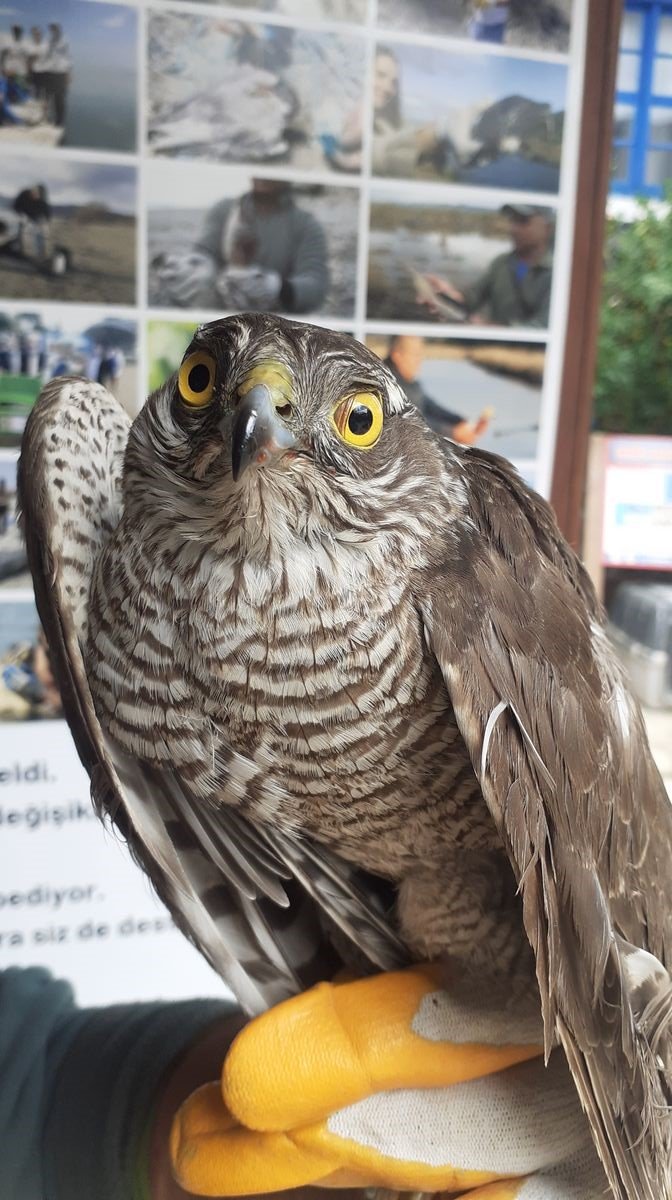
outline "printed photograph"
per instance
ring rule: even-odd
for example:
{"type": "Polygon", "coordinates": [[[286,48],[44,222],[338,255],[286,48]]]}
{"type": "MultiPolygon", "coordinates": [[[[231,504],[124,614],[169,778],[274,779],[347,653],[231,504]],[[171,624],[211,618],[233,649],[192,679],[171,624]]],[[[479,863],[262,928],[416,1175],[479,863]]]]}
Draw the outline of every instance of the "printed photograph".
{"type": "Polygon", "coordinates": [[[13,145],[57,146],[102,149],[120,152],[133,152],[136,146],[137,44],[137,11],[128,5],[91,3],[86,0],[11,0],[0,7],[0,154],[13,145]]]}
{"type": "Polygon", "coordinates": [[[366,20],[369,0],[231,0],[229,5],[226,0],[201,0],[201,2],[216,4],[220,7],[233,7],[237,9],[248,9],[282,15],[300,21],[304,20],[343,21],[355,24],[361,24],[366,20]]]}
{"type": "Polygon", "coordinates": [[[3,155],[0,176],[0,299],[60,300],[126,304],[135,304],[136,169],[124,166],[3,155]]]}
{"type": "Polygon", "coordinates": [[[148,30],[148,96],[147,139],[151,154],[205,159],[226,162],[264,163],[308,170],[356,170],[361,160],[361,104],[365,65],[365,43],[357,37],[191,15],[151,12],[148,30]],[[352,165],[339,165],[334,159],[342,145],[352,157],[352,165]]]}
{"type": "Polygon", "coordinates": [[[355,297],[359,193],[351,187],[296,184],[250,176],[245,170],[221,170],[203,165],[190,167],[187,172],[177,165],[157,164],[147,172],[149,304],[158,307],[195,308],[225,312],[248,310],[267,310],[290,314],[313,313],[346,318],[353,315],[355,297]]]}
{"type": "Polygon", "coordinates": [[[472,41],[500,45],[508,45],[564,53],[568,51],[572,5],[572,0],[378,0],[378,20],[381,26],[407,32],[468,39],[472,41]]]}
{"type": "Polygon", "coordinates": [[[367,315],[372,319],[479,324],[545,329],[548,325],[553,266],[554,212],[549,208],[523,204],[500,205],[488,199],[480,206],[436,204],[431,196],[426,201],[398,202],[385,192],[373,189],[370,220],[367,315]]]}
{"type": "Polygon", "coordinates": [[[391,177],[459,182],[463,184],[540,192],[558,192],[563,130],[567,73],[565,65],[503,55],[455,53],[430,47],[397,45],[378,46],[375,57],[372,166],[375,174],[391,177]]]}
{"type": "Polygon", "coordinates": [[[59,375],[77,375],[101,383],[117,397],[131,416],[136,416],[139,404],[139,387],[137,357],[137,330],[135,320],[110,314],[108,310],[65,308],[39,310],[32,306],[27,311],[12,313],[0,309],[0,448],[19,448],[28,415],[43,385],[59,375]]]}
{"type": "Polygon", "coordinates": [[[0,721],[22,721],[40,719],[56,719],[62,716],[60,697],[52,674],[45,637],[42,631],[33,598],[13,597],[9,593],[0,597],[0,721]]]}
{"type": "Polygon", "coordinates": [[[433,430],[464,445],[475,445],[513,460],[534,459],[537,449],[545,354],[544,344],[512,342],[424,338],[414,335],[400,334],[389,337],[369,336],[366,344],[385,361],[411,402],[418,407],[433,430]]]}

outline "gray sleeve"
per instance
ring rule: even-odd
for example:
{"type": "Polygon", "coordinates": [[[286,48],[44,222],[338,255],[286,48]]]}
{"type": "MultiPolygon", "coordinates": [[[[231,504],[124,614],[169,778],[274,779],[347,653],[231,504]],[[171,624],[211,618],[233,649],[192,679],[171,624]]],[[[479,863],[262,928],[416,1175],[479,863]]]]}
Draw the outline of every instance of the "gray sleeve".
{"type": "Polygon", "coordinates": [[[0,1196],[20,1200],[130,1200],[146,1193],[148,1167],[141,1154],[159,1082],[173,1062],[211,1023],[231,1012],[231,1005],[216,1000],[124,1005],[90,1010],[77,1009],[70,986],[41,968],[11,969],[0,973],[0,1161],[0,1196]]]}
{"type": "Polygon", "coordinates": [[[327,242],[323,228],[316,218],[307,213],[302,213],[303,221],[295,223],[296,235],[291,269],[285,281],[285,296],[288,308],[294,312],[306,312],[318,309],[325,299],[330,283],[327,242]]]}
{"type": "Polygon", "coordinates": [[[464,300],[464,306],[469,314],[478,312],[487,302],[490,295],[492,276],[494,265],[499,260],[495,259],[481,276],[470,286],[462,289],[464,300]]]}
{"type": "Polygon", "coordinates": [[[539,303],[529,320],[523,323],[530,328],[547,328],[549,323],[551,292],[552,276],[549,270],[543,282],[539,303]]]}
{"type": "Polygon", "coordinates": [[[194,248],[211,256],[219,265],[223,266],[222,245],[223,233],[231,202],[227,199],[218,202],[207,212],[200,235],[194,248]]]}

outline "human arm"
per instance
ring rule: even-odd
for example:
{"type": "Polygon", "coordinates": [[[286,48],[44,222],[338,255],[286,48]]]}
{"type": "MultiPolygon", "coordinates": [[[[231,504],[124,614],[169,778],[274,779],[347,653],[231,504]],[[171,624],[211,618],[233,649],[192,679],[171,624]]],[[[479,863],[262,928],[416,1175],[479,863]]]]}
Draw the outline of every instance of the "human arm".
{"type": "MultiPolygon", "coordinates": [[[[166,1190],[160,1167],[159,1143],[150,1140],[154,1110],[160,1096],[163,1103],[185,1062],[191,1074],[184,1080],[187,1090],[212,1075],[212,1064],[222,1059],[238,1026],[230,1004],[220,1001],[120,1005],[97,1009],[78,1009],[69,985],[40,968],[0,971],[0,1172],[0,1196],[21,1200],[92,1200],[178,1200],[182,1192],[166,1190]],[[197,1048],[203,1038],[208,1070],[197,1048]],[[151,1178],[161,1190],[149,1192],[151,1146],[151,1178]]],[[[163,1108],[157,1105],[157,1125],[163,1108]]]]}
{"type": "Polygon", "coordinates": [[[14,199],[12,203],[12,209],[17,215],[21,216],[25,213],[27,194],[26,190],[24,188],[14,199]]]}
{"type": "Polygon", "coordinates": [[[218,265],[222,266],[222,244],[226,223],[232,203],[226,199],[218,202],[208,210],[199,236],[194,248],[198,252],[208,256],[218,265]]]}
{"type": "Polygon", "coordinates": [[[545,270],[542,278],[540,282],[539,294],[537,302],[533,310],[530,315],[529,320],[523,323],[530,328],[536,328],[547,329],[549,321],[551,292],[552,276],[550,270],[545,270]]]}
{"type": "Polygon", "coordinates": [[[189,307],[200,304],[207,306],[213,303],[216,295],[216,278],[223,261],[223,241],[226,222],[230,209],[230,202],[224,199],[211,207],[207,213],[198,239],[191,251],[173,252],[167,248],[154,258],[152,266],[156,272],[160,303],[172,303],[181,307],[189,307]]]}
{"type": "Polygon", "coordinates": [[[448,280],[435,274],[427,273],[426,278],[430,284],[439,295],[443,295],[452,300],[459,305],[466,306],[465,293],[459,289],[448,280]]]}
{"type": "Polygon", "coordinates": [[[456,423],[449,435],[454,441],[464,445],[473,445],[487,432],[494,412],[492,408],[486,408],[475,420],[471,421],[466,419],[456,423]]]}
{"type": "Polygon", "coordinates": [[[295,224],[295,239],[291,266],[287,276],[283,279],[280,291],[280,306],[288,312],[306,312],[318,309],[325,299],[330,283],[327,240],[322,226],[311,214],[302,213],[302,221],[295,224]]]}

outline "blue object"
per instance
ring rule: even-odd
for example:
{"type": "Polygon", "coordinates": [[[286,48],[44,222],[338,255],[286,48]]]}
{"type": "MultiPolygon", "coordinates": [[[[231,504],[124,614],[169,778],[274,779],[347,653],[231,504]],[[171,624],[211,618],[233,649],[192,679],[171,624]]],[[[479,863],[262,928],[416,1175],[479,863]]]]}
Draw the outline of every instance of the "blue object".
{"type": "Polygon", "coordinates": [[[9,664],[2,669],[2,679],[7,689],[32,703],[39,703],[43,697],[43,690],[39,681],[33,671],[24,665],[9,664]]]}
{"type": "Polygon", "coordinates": [[[474,41],[498,44],[504,44],[508,18],[505,15],[500,22],[494,23],[486,23],[476,17],[469,26],[469,32],[474,41]]]}
{"type": "Polygon", "coordinates": [[[25,122],[11,109],[11,104],[20,102],[26,98],[28,94],[12,81],[0,74],[0,125],[21,125],[25,122]]]}
{"type": "Polygon", "coordinates": [[[331,160],[340,145],[339,140],[332,134],[325,134],[319,134],[319,139],[323,148],[324,153],[326,160],[331,160]]]}
{"type": "Polygon", "coordinates": [[[665,152],[670,155],[670,176],[672,180],[672,140],[655,139],[651,125],[652,110],[668,110],[672,132],[672,82],[667,95],[656,89],[656,66],[668,62],[672,80],[672,53],[662,50],[662,20],[672,18],[672,0],[626,0],[625,17],[629,13],[639,15],[639,28],[637,40],[620,48],[620,63],[623,68],[630,68],[636,77],[636,86],[631,90],[617,88],[615,100],[616,105],[630,109],[632,113],[630,128],[625,136],[615,136],[613,145],[623,163],[619,172],[612,180],[611,191],[616,194],[633,194],[651,197],[663,197],[664,184],[652,182],[646,165],[650,153],[665,152]]]}

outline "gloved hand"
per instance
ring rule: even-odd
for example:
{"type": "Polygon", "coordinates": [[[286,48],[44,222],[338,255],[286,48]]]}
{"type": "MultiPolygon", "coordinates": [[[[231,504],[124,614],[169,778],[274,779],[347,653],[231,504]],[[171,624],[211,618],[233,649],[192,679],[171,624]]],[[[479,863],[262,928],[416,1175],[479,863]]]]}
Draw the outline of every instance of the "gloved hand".
{"type": "Polygon", "coordinates": [[[471,1200],[594,1200],[605,1195],[605,1182],[562,1052],[556,1051],[544,1068],[539,1011],[510,1006],[496,997],[448,994],[434,968],[418,968],[345,984],[322,984],[255,1019],[237,1036],[225,1061],[221,1084],[209,1084],[194,1093],[177,1113],[170,1140],[175,1174],[184,1189],[206,1196],[243,1195],[313,1185],[469,1193],[471,1200]]]}
{"type": "Polygon", "coordinates": [[[236,310],[256,310],[261,311],[272,309],[277,302],[282,284],[282,278],[277,271],[254,266],[230,266],[219,272],[217,277],[216,288],[219,296],[226,308],[236,310]]]}
{"type": "Polygon", "coordinates": [[[216,273],[216,262],[208,255],[195,250],[187,253],[161,254],[152,264],[156,269],[162,292],[161,302],[187,307],[202,302],[201,298],[213,285],[216,273]]]}

